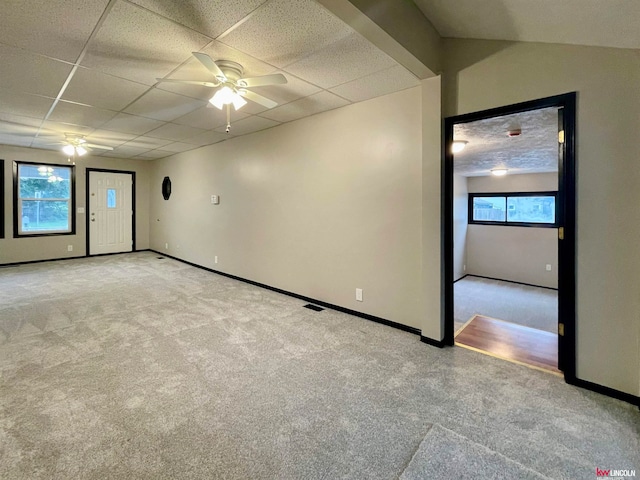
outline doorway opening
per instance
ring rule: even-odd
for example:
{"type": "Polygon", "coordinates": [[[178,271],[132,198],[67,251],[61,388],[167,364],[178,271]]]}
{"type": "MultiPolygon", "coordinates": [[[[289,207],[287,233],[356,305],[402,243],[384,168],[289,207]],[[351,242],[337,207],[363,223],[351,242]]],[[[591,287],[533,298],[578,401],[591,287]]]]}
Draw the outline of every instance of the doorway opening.
{"type": "Polygon", "coordinates": [[[563,372],[567,382],[575,377],[575,93],[562,95],[445,119],[443,154],[444,263],[445,345],[456,344],[498,357],[556,373],[563,372]]]}
{"type": "Polygon", "coordinates": [[[86,201],[87,209],[86,215],[87,247],[87,256],[128,252],[135,251],[135,172],[87,168],[87,197],[86,201]]]}

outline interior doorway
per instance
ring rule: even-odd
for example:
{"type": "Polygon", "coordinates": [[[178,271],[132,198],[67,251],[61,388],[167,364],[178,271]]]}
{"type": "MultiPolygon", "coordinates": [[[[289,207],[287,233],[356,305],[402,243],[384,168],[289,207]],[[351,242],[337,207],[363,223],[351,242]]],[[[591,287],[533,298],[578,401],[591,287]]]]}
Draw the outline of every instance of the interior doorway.
{"type": "Polygon", "coordinates": [[[97,169],[87,169],[87,255],[95,255],[128,252],[135,250],[135,173],[97,169]]]}
{"type": "Polygon", "coordinates": [[[499,357],[556,372],[562,371],[568,382],[575,378],[575,100],[575,93],[557,96],[445,119],[443,166],[444,250],[445,344],[452,345],[457,341],[499,357]],[[453,152],[454,140],[456,149],[468,147],[468,155],[453,152]],[[531,127],[537,125],[544,131],[536,134],[531,127]],[[519,146],[510,152],[504,146],[519,146]]]}

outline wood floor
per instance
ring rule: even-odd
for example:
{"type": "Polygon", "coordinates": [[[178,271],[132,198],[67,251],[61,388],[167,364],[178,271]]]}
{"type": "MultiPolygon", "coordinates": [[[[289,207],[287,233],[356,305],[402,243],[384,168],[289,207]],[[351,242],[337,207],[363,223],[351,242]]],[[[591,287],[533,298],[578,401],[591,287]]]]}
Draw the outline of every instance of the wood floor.
{"type": "Polygon", "coordinates": [[[456,344],[465,347],[469,347],[497,357],[556,373],[561,373],[557,368],[558,339],[556,334],[495,319],[480,315],[475,315],[467,324],[460,329],[455,338],[456,344]]]}

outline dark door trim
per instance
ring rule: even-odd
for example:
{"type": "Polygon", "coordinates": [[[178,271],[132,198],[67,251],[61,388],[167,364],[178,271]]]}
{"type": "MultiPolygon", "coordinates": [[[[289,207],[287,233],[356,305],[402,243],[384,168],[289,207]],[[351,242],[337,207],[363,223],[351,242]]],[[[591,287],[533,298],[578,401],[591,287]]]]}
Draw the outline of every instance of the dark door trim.
{"type": "Polygon", "coordinates": [[[136,172],[132,171],[115,170],[98,168],[86,168],[86,177],[85,181],[86,199],[85,209],[86,225],[86,257],[91,256],[90,251],[90,215],[89,211],[90,201],[90,173],[93,172],[114,173],[121,174],[130,174],[132,178],[132,211],[132,250],[133,252],[137,251],[136,246],[136,172]]]}
{"type": "Polygon", "coordinates": [[[564,94],[452,117],[445,118],[444,122],[442,148],[442,197],[443,247],[444,344],[454,345],[453,284],[453,155],[449,147],[453,141],[454,125],[464,123],[549,107],[558,107],[561,111],[564,134],[564,142],[559,153],[558,214],[558,225],[564,229],[564,240],[559,240],[558,287],[559,317],[564,325],[564,336],[559,336],[560,355],[558,361],[564,372],[565,380],[569,383],[576,383],[575,288],[576,279],[575,270],[575,211],[576,201],[575,176],[576,97],[576,92],[564,94]]]}

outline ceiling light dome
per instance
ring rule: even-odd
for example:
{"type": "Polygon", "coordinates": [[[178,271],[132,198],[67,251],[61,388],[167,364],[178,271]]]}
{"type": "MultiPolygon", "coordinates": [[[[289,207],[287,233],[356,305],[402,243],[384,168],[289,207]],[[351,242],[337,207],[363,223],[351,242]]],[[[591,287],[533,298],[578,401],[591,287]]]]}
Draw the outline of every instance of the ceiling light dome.
{"type": "Polygon", "coordinates": [[[452,152],[454,153],[458,153],[464,150],[468,142],[463,140],[457,140],[452,142],[452,152]]]}
{"type": "Polygon", "coordinates": [[[508,170],[509,169],[503,168],[495,168],[491,170],[491,174],[495,176],[504,176],[507,174],[508,170]]]}

